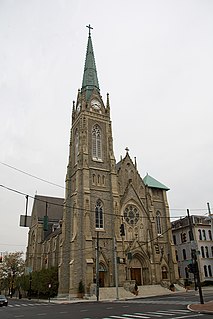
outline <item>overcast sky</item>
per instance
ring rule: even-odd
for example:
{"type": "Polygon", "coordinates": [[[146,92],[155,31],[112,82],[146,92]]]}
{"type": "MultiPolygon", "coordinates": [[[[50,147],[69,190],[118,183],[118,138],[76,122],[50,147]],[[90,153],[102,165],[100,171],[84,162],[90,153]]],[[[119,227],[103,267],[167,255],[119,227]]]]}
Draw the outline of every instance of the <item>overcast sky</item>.
{"type": "MultiPolygon", "coordinates": [[[[0,0],[0,163],[0,252],[26,250],[28,229],[19,227],[19,214],[25,214],[25,196],[4,187],[9,188],[33,197],[35,194],[64,197],[65,176],[68,158],[72,103],[76,99],[77,91],[81,87],[88,35],[87,24],[93,25],[92,38],[101,93],[106,102],[106,93],[110,94],[114,149],[116,160],[125,155],[125,147],[129,148],[132,159],[137,158],[138,169],[142,178],[148,173],[171,189],[167,192],[172,217],[185,216],[187,207],[192,214],[207,214],[207,201],[213,207],[213,18],[213,1],[209,0],[30,0],[0,0]],[[22,171],[59,185],[55,186],[26,175],[17,170],[22,171]],[[17,171],[5,165],[13,166],[17,171]]],[[[30,215],[33,201],[29,199],[28,213],[30,215]]]]}

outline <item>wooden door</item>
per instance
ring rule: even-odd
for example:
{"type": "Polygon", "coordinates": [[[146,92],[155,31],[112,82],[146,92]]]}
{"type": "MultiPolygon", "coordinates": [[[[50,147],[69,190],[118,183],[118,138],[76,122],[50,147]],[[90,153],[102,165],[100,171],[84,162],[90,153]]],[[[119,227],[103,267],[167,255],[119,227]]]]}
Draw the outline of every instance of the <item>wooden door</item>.
{"type": "Polygon", "coordinates": [[[137,285],[141,285],[142,284],[141,279],[141,268],[133,268],[129,269],[131,270],[131,280],[135,280],[137,284],[137,285]]]}

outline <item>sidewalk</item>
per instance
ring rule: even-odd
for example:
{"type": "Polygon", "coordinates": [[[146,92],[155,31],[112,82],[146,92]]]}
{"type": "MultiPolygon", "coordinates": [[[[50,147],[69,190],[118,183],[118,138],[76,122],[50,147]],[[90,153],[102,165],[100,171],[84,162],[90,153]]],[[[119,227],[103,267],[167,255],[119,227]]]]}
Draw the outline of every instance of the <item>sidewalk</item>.
{"type": "Polygon", "coordinates": [[[203,304],[191,304],[187,306],[189,307],[187,307],[190,311],[195,312],[207,314],[213,314],[213,301],[209,301],[211,302],[207,302],[203,304]]]}

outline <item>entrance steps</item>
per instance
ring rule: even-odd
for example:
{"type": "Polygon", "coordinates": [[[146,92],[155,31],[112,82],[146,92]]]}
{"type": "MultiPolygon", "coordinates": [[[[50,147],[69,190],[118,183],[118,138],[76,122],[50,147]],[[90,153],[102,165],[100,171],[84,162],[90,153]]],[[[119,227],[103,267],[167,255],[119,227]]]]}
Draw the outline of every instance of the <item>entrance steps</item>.
{"type": "MultiPolygon", "coordinates": [[[[136,297],[134,294],[129,291],[126,290],[122,287],[118,287],[118,299],[116,289],[115,287],[102,287],[100,288],[99,289],[99,300],[107,300],[126,299],[130,299],[136,297]]],[[[160,285],[145,285],[141,286],[138,286],[138,293],[137,297],[144,297],[162,295],[170,294],[174,293],[170,290],[160,285]]],[[[182,287],[178,286],[180,285],[175,284],[175,291],[182,291],[182,287]]],[[[85,299],[96,300],[96,297],[97,296],[93,295],[89,297],[85,297],[87,298],[85,299]]]]}

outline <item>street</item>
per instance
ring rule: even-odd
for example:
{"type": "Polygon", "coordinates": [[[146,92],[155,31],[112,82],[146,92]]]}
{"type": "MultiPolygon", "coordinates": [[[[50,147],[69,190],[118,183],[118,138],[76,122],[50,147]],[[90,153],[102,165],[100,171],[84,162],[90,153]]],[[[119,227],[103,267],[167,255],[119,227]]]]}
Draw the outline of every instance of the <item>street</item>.
{"type": "MultiPolygon", "coordinates": [[[[167,318],[176,319],[202,317],[202,319],[210,318],[208,314],[202,314],[190,312],[187,308],[188,303],[199,303],[199,295],[193,291],[192,292],[163,296],[145,298],[123,301],[103,302],[105,301],[97,302],[76,302],[59,304],[51,302],[47,302],[32,300],[26,300],[10,299],[8,307],[0,307],[0,319],[10,319],[19,318],[30,319],[28,318],[39,319],[43,317],[49,319],[66,319],[70,318],[77,319],[138,319],[136,318],[147,319],[167,318]]],[[[212,295],[207,293],[205,296],[205,301],[212,300],[212,295]]]]}

